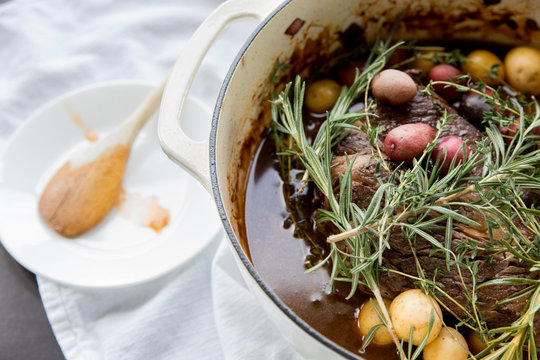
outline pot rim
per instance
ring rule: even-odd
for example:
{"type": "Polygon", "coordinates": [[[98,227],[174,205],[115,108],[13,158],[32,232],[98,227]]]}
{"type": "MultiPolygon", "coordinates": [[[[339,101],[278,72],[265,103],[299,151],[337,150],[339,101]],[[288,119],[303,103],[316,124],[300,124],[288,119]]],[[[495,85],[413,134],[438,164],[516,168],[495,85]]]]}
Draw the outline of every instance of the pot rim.
{"type": "Polygon", "coordinates": [[[284,314],[303,330],[318,341],[338,354],[348,359],[358,360],[360,357],[338,345],[317,331],[302,319],[281,301],[277,295],[270,289],[257,272],[252,264],[244,252],[232,228],[224,207],[218,183],[216,164],[216,153],[217,127],[221,112],[223,101],[232,77],[241,61],[242,57],[260,32],[266,25],[270,21],[293,0],[285,0],[262,21],[251,34],[237,54],[228,71],[223,82],[217,99],[212,118],[210,135],[209,140],[209,151],[211,187],[214,199],[222,222],[228,238],[234,249],[245,267],[251,276],[263,291],[284,314]]]}

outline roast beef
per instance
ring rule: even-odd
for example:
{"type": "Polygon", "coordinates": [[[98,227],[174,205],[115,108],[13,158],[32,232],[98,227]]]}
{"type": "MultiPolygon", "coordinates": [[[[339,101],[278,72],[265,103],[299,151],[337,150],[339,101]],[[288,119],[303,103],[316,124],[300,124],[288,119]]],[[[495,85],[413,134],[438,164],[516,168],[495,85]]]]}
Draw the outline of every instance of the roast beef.
{"type": "MultiPolygon", "coordinates": [[[[446,129],[440,137],[452,136],[456,136],[466,140],[472,152],[476,149],[474,142],[482,139],[482,133],[464,118],[457,114],[456,110],[435,94],[432,96],[424,96],[422,93],[423,86],[417,84],[418,90],[414,98],[402,105],[394,106],[388,106],[378,102],[377,101],[375,113],[376,117],[374,121],[377,125],[383,127],[378,140],[382,142],[387,133],[392,129],[400,125],[420,122],[428,124],[435,128],[444,111],[453,116],[446,129]]],[[[371,151],[369,143],[365,134],[359,136],[358,132],[351,132],[342,142],[335,147],[334,154],[337,155],[360,153],[367,151],[371,151]]]]}
{"type": "MultiPolygon", "coordinates": [[[[391,248],[383,253],[383,262],[388,268],[414,276],[418,276],[417,260],[423,271],[426,278],[434,280],[448,296],[439,294],[439,298],[446,307],[446,311],[463,318],[466,311],[470,311],[469,298],[473,292],[473,283],[477,285],[490,280],[512,277],[537,279],[540,275],[531,272],[517,260],[498,254],[492,254],[479,251],[474,256],[469,252],[471,263],[476,263],[478,269],[474,281],[471,272],[465,268],[457,268],[455,264],[447,268],[445,253],[433,251],[433,246],[426,240],[417,237],[413,245],[402,234],[401,228],[392,231],[390,242],[391,248]]],[[[476,149],[474,142],[482,139],[482,134],[443,100],[437,97],[424,96],[419,85],[417,94],[411,101],[399,106],[388,106],[380,103],[376,104],[376,124],[383,127],[378,141],[382,142],[386,134],[395,127],[403,124],[421,122],[435,127],[444,110],[454,116],[443,136],[457,136],[468,141],[468,145],[472,152],[476,149]]],[[[337,192],[338,175],[344,173],[348,163],[356,156],[352,171],[353,193],[353,201],[363,208],[368,206],[380,182],[387,182],[389,173],[381,168],[376,176],[375,171],[376,163],[375,148],[370,145],[367,135],[360,131],[352,131],[334,149],[332,175],[335,182],[337,192]]],[[[518,318],[528,299],[525,297],[503,304],[498,303],[522,288],[522,286],[485,286],[476,291],[477,303],[482,317],[491,328],[509,325],[518,318]]],[[[457,247],[463,248],[463,244],[477,244],[481,247],[489,242],[486,228],[482,229],[454,226],[452,248],[458,253],[457,247]]],[[[380,275],[380,286],[383,296],[391,298],[406,290],[418,287],[414,280],[389,272],[380,275]]],[[[444,231],[428,231],[439,241],[444,242],[444,231]]],[[[481,222],[485,220],[478,214],[466,214],[481,222]]],[[[344,243],[339,245],[344,252],[348,250],[344,243]]],[[[392,167],[397,164],[387,161],[392,167]]],[[[475,169],[476,175],[480,169],[475,169]]]]}

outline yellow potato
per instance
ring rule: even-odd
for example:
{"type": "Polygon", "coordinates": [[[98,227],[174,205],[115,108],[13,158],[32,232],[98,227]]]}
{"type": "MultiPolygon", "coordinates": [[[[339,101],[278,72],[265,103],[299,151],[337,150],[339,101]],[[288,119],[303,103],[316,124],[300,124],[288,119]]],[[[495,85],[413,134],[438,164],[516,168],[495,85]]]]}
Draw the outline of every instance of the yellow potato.
{"type": "Polygon", "coordinates": [[[433,60],[433,56],[436,54],[432,52],[426,52],[428,53],[423,53],[419,54],[417,58],[411,66],[411,68],[423,70],[421,71],[425,74],[426,74],[435,66],[435,62],[433,60]]]}
{"type": "Polygon", "coordinates": [[[311,112],[318,113],[323,113],[333,108],[341,92],[341,87],[337,82],[331,79],[322,79],[314,82],[308,86],[305,96],[305,105],[311,112]]]}
{"type": "MultiPolygon", "coordinates": [[[[372,328],[377,325],[382,324],[382,322],[376,312],[369,299],[364,303],[364,304],[359,314],[358,321],[358,325],[362,336],[366,337],[372,328]]],[[[392,343],[393,341],[390,333],[386,327],[383,326],[378,328],[373,338],[372,343],[379,345],[387,345],[392,343]]],[[[390,307],[391,301],[387,299],[382,299],[387,309],[390,307]]],[[[377,303],[375,298],[373,298],[373,302],[375,303],[377,308],[382,315],[380,308],[377,303]]]]}
{"type": "Polygon", "coordinates": [[[508,81],[516,90],[524,92],[529,92],[534,95],[540,95],[540,50],[529,46],[518,46],[509,51],[506,56],[504,62],[506,72],[508,81]]]}
{"type": "Polygon", "coordinates": [[[486,349],[488,345],[484,342],[482,338],[478,333],[474,332],[470,332],[467,338],[468,345],[470,349],[473,354],[477,354],[486,349]]]}
{"type": "Polygon", "coordinates": [[[468,55],[465,62],[462,67],[463,71],[470,74],[475,79],[480,79],[488,85],[493,86],[500,85],[505,77],[505,68],[502,61],[500,60],[498,56],[491,52],[486,50],[475,50],[468,55]],[[488,76],[488,75],[493,65],[499,65],[495,78],[488,76]]]}
{"type": "Polygon", "coordinates": [[[433,325],[428,337],[427,343],[432,342],[440,333],[442,326],[442,312],[436,300],[430,296],[426,295],[420,290],[416,289],[411,289],[400,294],[392,301],[389,312],[392,323],[398,338],[409,342],[409,334],[412,326],[413,332],[412,344],[419,345],[428,334],[429,328],[429,321],[432,310],[434,311],[434,320],[433,325]]]}
{"type": "Polygon", "coordinates": [[[446,327],[442,328],[438,337],[434,341],[424,347],[423,356],[424,360],[466,360],[468,357],[468,346],[464,337],[455,329],[446,327]]]}

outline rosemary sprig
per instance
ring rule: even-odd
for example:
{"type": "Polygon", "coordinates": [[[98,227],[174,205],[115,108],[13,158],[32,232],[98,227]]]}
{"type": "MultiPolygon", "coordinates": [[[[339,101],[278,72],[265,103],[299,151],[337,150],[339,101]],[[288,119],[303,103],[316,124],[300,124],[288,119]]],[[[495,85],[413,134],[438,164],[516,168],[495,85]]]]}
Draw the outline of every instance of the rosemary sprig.
{"type": "MultiPolygon", "coordinates": [[[[540,107],[534,98],[530,105],[514,99],[503,100],[494,88],[489,95],[483,83],[462,85],[448,82],[438,82],[465,92],[473,92],[485,97],[487,102],[510,114],[505,116],[495,112],[485,114],[487,125],[485,138],[475,144],[477,150],[443,177],[437,169],[431,169],[428,160],[435,145],[434,141],[429,145],[423,155],[408,168],[398,168],[391,172],[388,182],[380,184],[368,207],[362,210],[352,202],[352,165],[357,157],[347,158],[347,170],[339,179],[338,194],[334,192],[334,183],[331,172],[332,149],[351,129],[360,130],[351,124],[359,119],[365,119],[366,131],[376,148],[373,155],[378,158],[379,164],[390,172],[374,140],[380,135],[369,119],[374,116],[367,111],[372,108],[366,100],[364,113],[347,113],[355,99],[367,94],[371,80],[384,66],[386,58],[400,43],[388,49],[379,41],[363,73],[357,73],[355,83],[348,89],[344,88],[336,105],[328,114],[312,144],[305,135],[302,112],[305,85],[298,76],[294,84],[290,83],[272,102],[272,114],[275,130],[288,138],[280,144],[286,148],[280,155],[297,158],[306,170],[304,177],[311,180],[328,201],[328,208],[318,210],[318,222],[331,222],[340,234],[329,237],[330,255],[308,271],[313,271],[331,262],[331,282],[342,281],[351,284],[350,298],[361,283],[372,291],[379,306],[381,322],[390,330],[402,359],[417,357],[421,350],[405,349],[394,334],[388,312],[383,302],[378,281],[380,273],[388,271],[414,280],[427,293],[435,295],[446,310],[451,311],[440,299],[454,300],[437,283],[437,278],[427,278],[417,258],[414,243],[417,238],[428,241],[435,252],[443,252],[448,269],[456,269],[469,304],[458,304],[462,314],[452,314],[464,325],[480,333],[489,347],[473,359],[520,359],[526,346],[529,359],[536,359],[536,348],[534,340],[534,318],[540,307],[540,281],[526,278],[507,278],[477,284],[478,264],[472,261],[478,251],[487,253],[486,257],[495,256],[512,257],[534,272],[540,270],[540,253],[538,249],[540,233],[539,210],[523,201],[522,191],[540,191],[540,151],[535,143],[540,139],[533,130],[540,127],[540,107]],[[523,286],[522,290],[500,303],[509,302],[526,296],[530,298],[520,318],[508,327],[488,330],[480,311],[476,293],[481,287],[502,286],[523,286]],[[384,251],[390,248],[389,239],[391,230],[400,228],[410,243],[412,254],[416,260],[418,275],[406,274],[385,268],[382,260],[384,251]],[[482,246],[463,243],[453,246],[453,229],[457,226],[484,227],[490,241],[482,246]],[[498,126],[506,126],[519,116],[522,125],[507,147],[498,126]],[[462,214],[463,207],[478,215],[479,219],[472,219],[462,214]],[[471,169],[482,167],[482,175],[476,178],[469,176],[471,169]],[[442,243],[432,235],[434,231],[442,231],[445,239],[442,243]],[[536,236],[534,242],[524,231],[523,227],[536,236]],[[340,249],[336,241],[343,241],[347,251],[340,249]],[[472,279],[469,286],[464,278],[472,279]]],[[[444,112],[437,127],[437,138],[442,134],[452,116],[444,112]]],[[[425,95],[431,96],[433,83],[426,86],[425,95]]]]}
{"type": "MultiPolygon", "coordinates": [[[[389,48],[379,47],[379,55],[367,65],[362,73],[357,72],[355,81],[349,89],[344,88],[335,106],[328,114],[312,144],[309,144],[304,130],[302,110],[305,89],[305,85],[298,76],[294,82],[293,103],[290,99],[291,83],[287,84],[284,90],[272,102],[272,113],[275,129],[295,140],[294,144],[281,155],[290,155],[298,158],[306,169],[306,173],[329,202],[330,211],[320,211],[320,221],[330,221],[341,231],[348,231],[354,223],[358,224],[364,222],[364,212],[351,202],[352,191],[351,164],[355,159],[350,162],[347,173],[340,180],[340,193],[338,198],[334,193],[331,173],[332,147],[346,135],[348,129],[358,129],[351,124],[369,114],[346,114],[354,100],[367,91],[372,78],[383,69],[387,58],[400,43],[389,48]]],[[[349,298],[354,294],[359,283],[364,283],[373,291],[397,347],[402,348],[392,328],[389,316],[378,287],[377,272],[374,266],[378,257],[371,254],[372,245],[369,237],[361,235],[348,240],[351,249],[354,249],[354,256],[348,257],[356,271],[349,270],[337,246],[333,245],[326,261],[331,259],[332,265],[331,281],[333,285],[343,274],[351,278],[351,289],[349,298]]],[[[380,187],[379,192],[382,197],[384,187],[380,187]]],[[[320,267],[316,265],[311,271],[320,267]]],[[[405,359],[404,351],[401,358],[405,359]]]]}

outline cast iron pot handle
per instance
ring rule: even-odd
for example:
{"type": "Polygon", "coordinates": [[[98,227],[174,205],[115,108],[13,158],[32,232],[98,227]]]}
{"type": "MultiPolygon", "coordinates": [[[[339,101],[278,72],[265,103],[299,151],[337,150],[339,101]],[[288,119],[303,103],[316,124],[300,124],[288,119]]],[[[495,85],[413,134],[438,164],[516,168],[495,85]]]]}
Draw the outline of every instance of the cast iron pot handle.
{"type": "Polygon", "coordinates": [[[164,92],[159,113],[158,128],[158,136],[162,148],[169,158],[184,168],[192,175],[210,192],[211,184],[209,166],[209,139],[202,141],[196,141],[188,137],[181,128],[180,120],[184,105],[194,77],[204,57],[217,37],[227,24],[236,19],[247,17],[255,17],[261,22],[275,6],[277,2],[266,0],[230,0],[225,2],[210,14],[208,18],[201,24],[184,48],[173,68],[164,92]]]}

